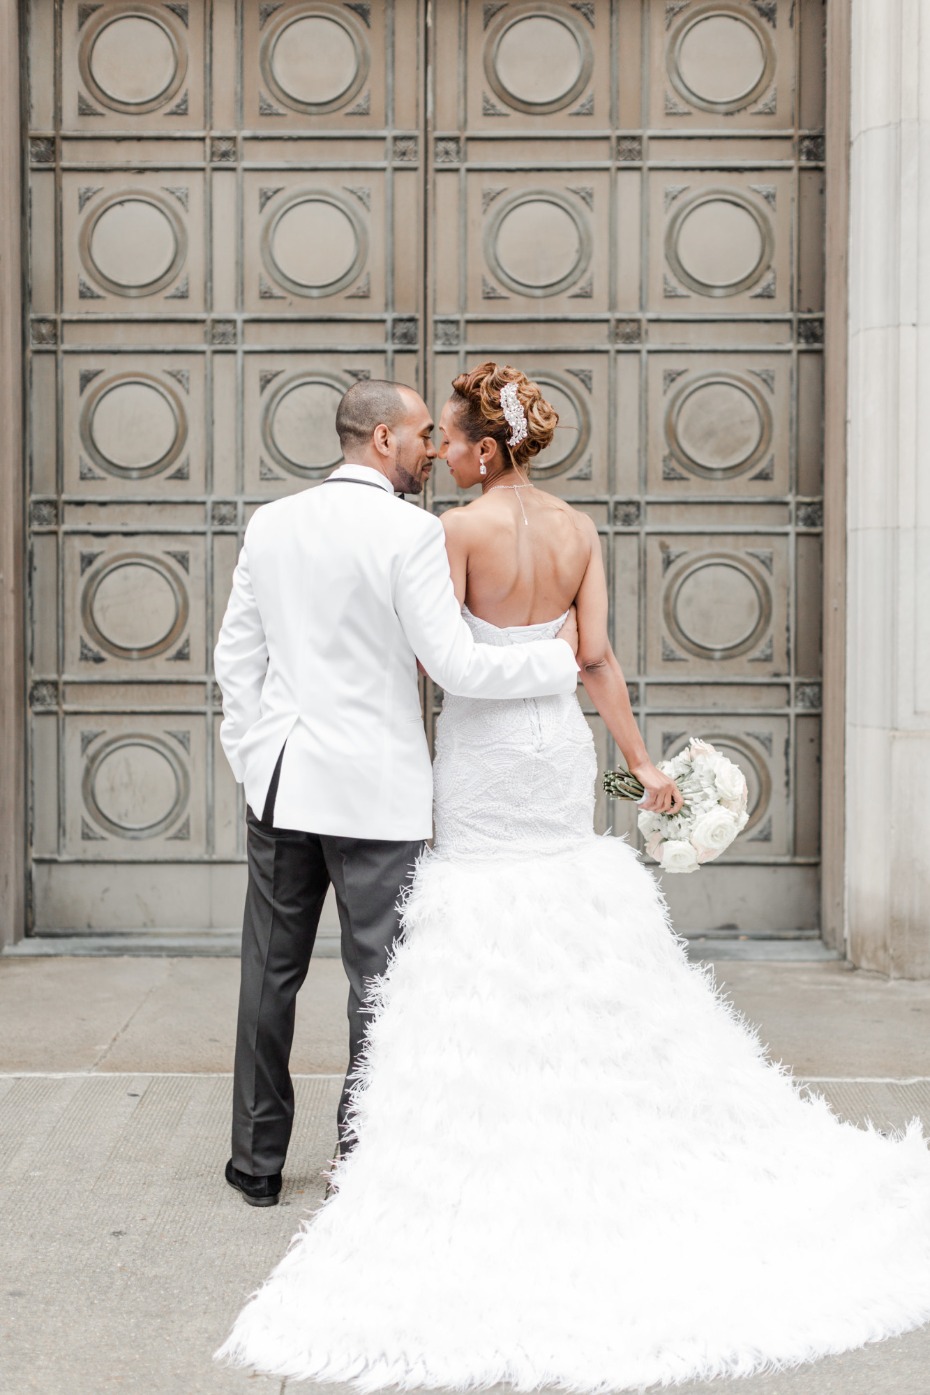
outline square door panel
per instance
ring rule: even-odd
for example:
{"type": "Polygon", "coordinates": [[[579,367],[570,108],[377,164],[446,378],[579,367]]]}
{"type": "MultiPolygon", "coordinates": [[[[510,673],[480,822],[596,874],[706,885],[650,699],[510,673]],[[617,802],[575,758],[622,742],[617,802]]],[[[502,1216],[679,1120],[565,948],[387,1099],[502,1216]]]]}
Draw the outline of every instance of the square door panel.
{"type": "Polygon", "coordinates": [[[521,365],[560,416],[551,445],[532,460],[531,469],[534,483],[570,501],[576,497],[606,496],[611,490],[608,438],[609,424],[609,371],[606,356],[562,354],[550,357],[538,353],[522,355],[521,365]]]}
{"type": "MultiPolygon", "coordinates": [[[[565,0],[550,0],[546,3],[490,4],[469,0],[467,22],[467,83],[463,82],[468,130],[506,135],[511,127],[523,131],[529,126],[538,134],[608,127],[612,117],[612,50],[609,7],[605,5],[569,3],[565,0]]],[[[447,48],[457,44],[452,24],[447,22],[447,48]]],[[[449,121],[449,94],[445,92],[441,122],[449,121]]],[[[454,6],[450,5],[448,20],[453,19],[454,6]]]]}
{"type": "MultiPolygon", "coordinates": [[[[473,314],[583,315],[608,308],[611,278],[608,253],[609,183],[604,171],[535,170],[531,171],[471,171],[468,176],[465,242],[468,311],[473,314]]],[[[455,312],[458,308],[455,284],[437,287],[438,310],[455,312]]]]}
{"type": "Polygon", "coordinates": [[[704,738],[740,767],[747,780],[749,821],[745,829],[721,860],[769,860],[774,856],[786,856],[790,851],[790,730],[788,718],[717,711],[696,711],[685,718],[653,715],[646,724],[647,744],[653,759],[669,759],[684,747],[693,735],[704,738]]]}
{"type": "Polygon", "coordinates": [[[63,480],[66,494],[87,498],[120,496],[156,498],[202,495],[205,490],[205,364],[201,354],[70,354],[63,359],[63,480]]]}
{"type": "Polygon", "coordinates": [[[790,487],[791,377],[792,360],[787,355],[693,354],[650,354],[648,361],[648,428],[647,493],[674,498],[715,495],[730,498],[786,495],[790,487]]]}
{"type": "Polygon", "coordinates": [[[160,172],[87,170],[62,174],[63,306],[68,313],[150,316],[203,311],[204,303],[203,176],[179,169],[160,172]]]}
{"type": "Polygon", "coordinates": [[[64,668],[70,677],[96,681],[114,678],[129,682],[141,677],[185,679],[206,673],[205,628],[206,569],[203,538],[192,535],[67,534],[64,543],[64,668]]]}
{"type": "Polygon", "coordinates": [[[292,313],[308,319],[335,311],[360,314],[383,311],[386,301],[385,249],[389,245],[383,171],[249,171],[243,178],[245,257],[244,301],[248,311],[276,314],[292,313]]]}
{"type": "Polygon", "coordinates": [[[281,3],[248,3],[243,11],[243,98],[245,127],[261,135],[272,135],[279,131],[339,129],[349,136],[369,130],[380,131],[390,124],[386,81],[394,7],[391,3],[364,4],[326,3],[305,4],[303,0],[285,0],[281,3]]]}
{"type": "Polygon", "coordinates": [[[702,0],[650,0],[649,109],[653,128],[686,132],[695,127],[705,130],[762,130],[794,126],[796,104],[795,21],[797,7],[770,0],[729,0],[711,5],[702,0]]]}
{"type": "Polygon", "coordinates": [[[205,850],[205,719],[188,713],[142,717],[90,713],[71,716],[65,719],[64,745],[66,832],[65,853],[83,860],[176,861],[204,856],[205,850]]]}
{"type": "Polygon", "coordinates": [[[781,535],[719,533],[649,535],[646,564],[647,666],[653,678],[667,675],[666,682],[703,674],[719,678],[738,676],[765,678],[784,675],[788,670],[787,603],[791,582],[788,538],[781,535]]]}
{"type": "Polygon", "coordinates": [[[343,459],[335,427],[335,413],[342,395],[359,379],[384,377],[386,370],[383,356],[360,354],[339,356],[249,353],[244,361],[244,491],[250,496],[276,497],[308,486],[321,479],[343,459]]]}
{"type": "Polygon", "coordinates": [[[669,315],[777,313],[792,309],[791,265],[793,190],[793,174],[784,170],[719,170],[663,169],[650,172],[650,217],[653,230],[648,281],[650,309],[669,315]]]}
{"type": "Polygon", "coordinates": [[[66,132],[96,135],[115,130],[137,133],[202,130],[205,124],[204,36],[204,5],[201,0],[179,3],[151,0],[137,4],[88,4],[75,0],[62,0],[62,126],[66,132]]]}

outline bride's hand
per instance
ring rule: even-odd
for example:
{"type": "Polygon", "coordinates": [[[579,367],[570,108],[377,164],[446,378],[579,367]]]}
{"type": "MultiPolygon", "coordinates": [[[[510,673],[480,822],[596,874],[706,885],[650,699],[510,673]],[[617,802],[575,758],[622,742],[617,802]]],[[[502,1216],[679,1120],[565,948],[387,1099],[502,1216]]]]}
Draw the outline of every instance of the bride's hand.
{"type": "Polygon", "coordinates": [[[631,768],[631,772],[644,787],[645,794],[639,806],[645,811],[665,814],[676,813],[682,808],[683,798],[677,785],[669,776],[665,775],[650,760],[631,768]]]}
{"type": "Polygon", "coordinates": [[[555,637],[566,641],[571,647],[573,654],[577,657],[579,638],[576,607],[572,605],[569,610],[565,621],[555,637]]]}

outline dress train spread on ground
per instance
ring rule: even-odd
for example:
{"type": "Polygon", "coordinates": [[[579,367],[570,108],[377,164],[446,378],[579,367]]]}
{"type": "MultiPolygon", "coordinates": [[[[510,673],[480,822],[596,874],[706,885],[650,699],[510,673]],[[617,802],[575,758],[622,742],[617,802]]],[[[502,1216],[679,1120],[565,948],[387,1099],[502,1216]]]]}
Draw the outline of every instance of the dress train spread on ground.
{"type": "MultiPolygon", "coordinates": [[[[789,1365],[904,1331],[930,1319],[930,1153],[916,1123],[897,1138],[847,1124],[767,1057],[754,1033],[716,992],[707,973],[689,965],[651,873],[625,841],[591,833],[595,760],[589,730],[574,697],[500,703],[447,698],[437,737],[435,849],[422,858],[405,911],[403,940],[374,997],[363,1086],[357,1101],[358,1146],[337,1171],[338,1190],[302,1227],[270,1278],[245,1306],[217,1357],[282,1377],[356,1382],[359,1388],[511,1384],[522,1391],[549,1384],[584,1392],[620,1390],[789,1365]]],[[[501,644],[554,635],[561,623],[501,630],[465,613],[480,641],[501,644]]]]}

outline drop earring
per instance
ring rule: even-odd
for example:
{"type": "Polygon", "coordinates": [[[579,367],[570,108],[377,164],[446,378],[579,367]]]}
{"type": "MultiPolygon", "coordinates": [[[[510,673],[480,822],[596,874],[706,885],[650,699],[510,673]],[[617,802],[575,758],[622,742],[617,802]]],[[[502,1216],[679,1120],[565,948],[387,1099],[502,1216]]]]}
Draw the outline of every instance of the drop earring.
{"type": "Polygon", "coordinates": [[[479,474],[484,477],[487,473],[487,468],[485,464],[481,463],[479,467],[479,474]]]}

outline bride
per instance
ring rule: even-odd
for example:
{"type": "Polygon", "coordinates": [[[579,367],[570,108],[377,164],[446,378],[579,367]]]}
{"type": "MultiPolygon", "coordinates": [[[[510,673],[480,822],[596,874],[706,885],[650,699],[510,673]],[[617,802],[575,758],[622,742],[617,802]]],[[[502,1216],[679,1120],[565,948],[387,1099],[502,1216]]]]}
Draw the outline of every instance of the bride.
{"type": "MultiPolygon", "coordinates": [[[[282,1377],[355,1382],[359,1388],[559,1385],[577,1391],[623,1390],[790,1365],[905,1331],[930,1319],[930,1158],[918,1124],[893,1139],[843,1122],[766,1057],[755,1034],[716,993],[707,972],[689,965],[653,877],[625,840],[593,834],[596,763],[591,735],[575,697],[483,702],[447,696],[436,732],[435,846],[422,857],[404,912],[404,935],[386,975],[374,985],[366,1064],[354,1107],[358,1146],[336,1166],[333,1195],[301,1228],[272,1275],[247,1303],[216,1357],[282,1377]]],[[[576,603],[584,686],[656,809],[678,808],[681,794],[647,757],[607,635],[607,592],[596,530],[586,517],[532,485],[526,470],[551,439],[557,415],[522,372],[489,363],[456,379],[440,421],[443,454],[459,488],[482,485],[481,498],[443,515],[453,581],[467,622],[483,644],[511,645],[554,634],[576,603]]]]}

